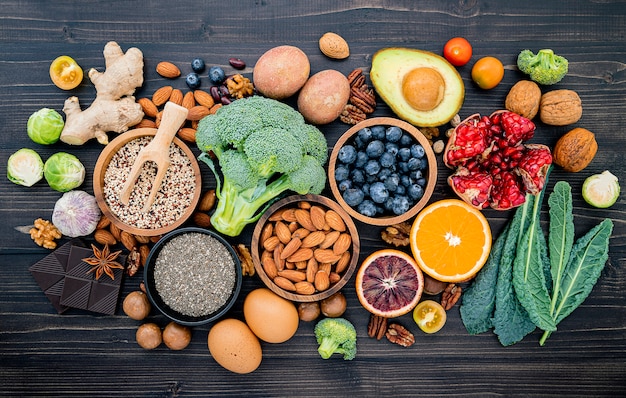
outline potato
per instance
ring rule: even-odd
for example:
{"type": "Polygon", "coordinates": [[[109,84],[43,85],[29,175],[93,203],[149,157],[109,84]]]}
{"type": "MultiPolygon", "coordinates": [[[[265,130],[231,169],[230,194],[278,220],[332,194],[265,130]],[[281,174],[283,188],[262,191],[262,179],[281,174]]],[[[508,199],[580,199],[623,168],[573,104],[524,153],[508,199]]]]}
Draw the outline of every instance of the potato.
{"type": "Polygon", "coordinates": [[[318,125],[330,123],[338,117],[349,100],[350,92],[350,85],[346,77],[338,71],[329,69],[321,71],[312,76],[306,83],[302,89],[298,97],[298,110],[303,115],[307,122],[318,125]]]}
{"type": "Polygon", "coordinates": [[[253,72],[253,83],[258,92],[267,97],[279,100],[284,99],[293,95],[303,87],[309,77],[310,71],[310,63],[306,54],[298,48],[293,46],[284,45],[270,49],[261,56],[255,65],[253,72]]]}

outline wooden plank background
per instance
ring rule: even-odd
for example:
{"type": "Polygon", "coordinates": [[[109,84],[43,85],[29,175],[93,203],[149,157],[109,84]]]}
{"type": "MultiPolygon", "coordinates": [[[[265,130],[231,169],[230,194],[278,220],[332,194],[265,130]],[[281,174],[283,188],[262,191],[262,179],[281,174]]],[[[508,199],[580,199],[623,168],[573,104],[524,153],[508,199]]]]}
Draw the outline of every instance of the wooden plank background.
{"type": "MultiPolygon", "coordinates": [[[[35,145],[26,135],[26,122],[31,113],[45,106],[59,110],[68,95],[77,95],[85,108],[96,94],[88,79],[70,93],[57,89],[48,78],[49,63],[60,54],[71,55],[82,67],[103,69],[102,48],[107,41],[115,40],[125,49],[136,46],[145,53],[145,84],[135,95],[149,96],[165,82],[153,69],[160,60],[172,61],[184,69],[194,57],[202,57],[208,65],[226,65],[229,57],[239,57],[249,64],[243,72],[249,76],[258,57],[270,47],[288,43],[302,48],[310,58],[313,73],[330,67],[346,74],[358,66],[368,72],[372,53],[383,47],[402,46],[439,52],[450,37],[464,36],[473,44],[474,54],[470,65],[459,68],[467,90],[461,117],[476,113],[487,114],[501,108],[510,86],[523,77],[514,64],[521,49],[551,48],[570,60],[570,74],[556,87],[576,90],[582,98],[584,113],[577,125],[595,132],[600,148],[591,166],[576,175],[555,169],[549,184],[566,179],[572,186],[577,237],[607,216],[615,222],[609,261],[599,281],[584,304],[562,322],[543,348],[537,344],[541,332],[535,332],[513,347],[501,347],[492,333],[469,337],[460,320],[458,305],[450,311],[445,329],[434,335],[421,334],[408,315],[399,319],[416,334],[416,344],[408,349],[369,339],[366,333],[368,315],[358,302],[352,283],[344,289],[349,304],[346,316],[358,327],[358,357],[349,363],[338,358],[322,361],[317,354],[312,324],[302,323],[295,337],[283,344],[263,344],[264,359],[259,369],[250,375],[235,375],[218,366],[207,351],[206,338],[210,325],[195,328],[191,345],[179,353],[163,347],[147,352],[136,345],[134,337],[138,324],[121,313],[107,317],[73,309],[58,316],[29,273],[27,268],[48,253],[13,228],[31,223],[37,217],[49,218],[59,194],[42,183],[28,189],[0,179],[0,396],[172,397],[177,396],[464,396],[481,397],[626,396],[626,337],[625,202],[623,196],[608,210],[593,209],[580,199],[582,181],[589,175],[610,169],[624,185],[626,170],[624,165],[626,97],[626,2],[622,0],[501,2],[496,0],[420,1],[299,1],[277,0],[235,1],[53,1],[3,0],[0,4],[0,175],[6,175],[6,158],[20,147],[35,148],[44,159],[59,150],[76,154],[88,169],[84,189],[91,192],[93,166],[102,147],[94,141],[80,147],[35,145]],[[476,89],[470,78],[471,63],[486,55],[496,56],[505,64],[505,80],[492,91],[476,89]],[[326,59],[318,49],[317,39],[328,30],[342,35],[350,44],[351,56],[342,62],[326,59]]],[[[379,228],[357,223],[364,248],[362,256],[383,246],[379,228]]],[[[535,141],[551,145],[569,128],[539,125],[535,141]]],[[[444,179],[450,173],[440,161],[439,180],[432,200],[453,196],[444,179]]],[[[229,315],[241,319],[244,293],[262,285],[258,278],[246,278],[242,296],[229,315]]],[[[485,210],[496,235],[512,213],[485,210]]],[[[337,122],[322,127],[331,146],[348,126],[337,122]]],[[[125,279],[122,297],[138,287],[140,276],[125,279]]],[[[380,101],[375,116],[392,116],[388,107],[380,101]]],[[[203,186],[215,184],[207,168],[203,168],[203,186]]],[[[247,228],[237,241],[249,243],[252,228],[247,228]]],[[[154,313],[149,319],[165,326],[165,318],[154,313]]],[[[185,90],[184,78],[171,83],[185,90]]]]}

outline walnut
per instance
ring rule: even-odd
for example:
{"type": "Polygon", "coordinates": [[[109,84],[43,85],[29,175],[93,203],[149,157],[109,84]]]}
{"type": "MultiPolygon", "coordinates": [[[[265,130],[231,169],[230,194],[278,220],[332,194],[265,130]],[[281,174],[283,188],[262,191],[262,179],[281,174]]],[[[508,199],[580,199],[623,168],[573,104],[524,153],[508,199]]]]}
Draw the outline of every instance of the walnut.
{"type": "Polygon", "coordinates": [[[34,221],[34,226],[29,231],[31,237],[37,245],[41,246],[47,249],[55,249],[57,245],[55,241],[56,239],[60,239],[62,236],[61,232],[48,220],[44,220],[39,218],[34,221]]]}
{"type": "Polygon", "coordinates": [[[575,123],[582,117],[582,104],[580,98],[576,92],[572,90],[561,89],[548,92],[542,95],[540,103],[540,118],[543,123],[556,126],[563,126],[575,123]]]}
{"type": "Polygon", "coordinates": [[[412,225],[407,221],[386,227],[386,229],[381,232],[381,238],[387,243],[395,245],[397,247],[404,246],[408,246],[410,242],[409,238],[412,225]]]}
{"type": "Polygon", "coordinates": [[[387,318],[372,314],[371,313],[370,318],[368,326],[368,337],[375,338],[380,341],[387,331],[387,318]]]}
{"type": "Polygon", "coordinates": [[[250,96],[254,93],[254,86],[249,79],[245,77],[240,74],[236,74],[228,79],[227,78],[226,85],[230,95],[235,98],[239,99],[250,96]]]}
{"type": "Polygon", "coordinates": [[[454,283],[449,283],[442,294],[441,301],[441,305],[446,311],[449,310],[457,303],[461,296],[462,292],[462,288],[454,283]]]}
{"type": "Polygon", "coordinates": [[[254,263],[249,250],[244,244],[238,244],[234,246],[234,248],[236,253],[240,260],[242,269],[242,275],[245,276],[247,275],[252,276],[255,274],[255,270],[254,263]]]}
{"type": "Polygon", "coordinates": [[[405,347],[410,347],[415,343],[415,339],[413,334],[407,329],[403,326],[397,323],[392,323],[388,325],[386,335],[385,335],[390,342],[405,347]]]}
{"type": "Polygon", "coordinates": [[[529,119],[533,119],[538,114],[541,98],[541,90],[535,82],[527,80],[523,80],[516,83],[509,92],[505,100],[505,108],[510,111],[518,114],[529,119]]]}
{"type": "Polygon", "coordinates": [[[576,172],[580,171],[589,165],[597,153],[598,145],[595,139],[595,135],[589,130],[582,128],[574,128],[562,136],[555,145],[553,152],[553,157],[554,163],[562,167],[565,171],[572,172],[576,172]]]}

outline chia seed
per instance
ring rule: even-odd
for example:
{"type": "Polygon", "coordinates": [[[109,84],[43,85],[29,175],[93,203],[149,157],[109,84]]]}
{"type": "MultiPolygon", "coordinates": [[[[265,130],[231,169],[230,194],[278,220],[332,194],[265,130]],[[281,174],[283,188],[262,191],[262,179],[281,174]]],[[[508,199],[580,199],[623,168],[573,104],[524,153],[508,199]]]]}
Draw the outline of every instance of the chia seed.
{"type": "Polygon", "coordinates": [[[229,250],[219,241],[211,236],[205,234],[192,232],[177,236],[163,246],[156,259],[154,271],[155,288],[165,304],[175,311],[187,316],[200,317],[214,313],[228,301],[234,289],[236,278],[235,264],[229,250]]]}
{"type": "Polygon", "coordinates": [[[127,225],[142,229],[156,229],[168,226],[179,220],[191,204],[195,190],[195,174],[190,160],[182,149],[173,142],[170,146],[169,151],[170,165],[152,206],[148,212],[142,212],[144,204],[148,198],[157,172],[156,164],[150,161],[145,163],[132,191],[129,204],[125,206],[120,200],[120,194],[139,151],[152,140],[153,136],[145,136],[130,141],[120,148],[112,157],[104,174],[103,195],[105,200],[112,213],[127,225]]]}

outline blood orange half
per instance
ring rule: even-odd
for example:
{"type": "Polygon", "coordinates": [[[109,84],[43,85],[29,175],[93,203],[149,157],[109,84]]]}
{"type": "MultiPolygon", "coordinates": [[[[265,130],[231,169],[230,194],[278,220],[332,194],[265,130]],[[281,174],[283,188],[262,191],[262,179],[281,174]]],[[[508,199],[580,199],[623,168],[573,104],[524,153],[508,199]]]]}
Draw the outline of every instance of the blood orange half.
{"type": "Polygon", "coordinates": [[[366,258],[358,270],[356,277],[356,292],[362,306],[373,314],[389,318],[401,316],[413,310],[421,298],[424,282],[422,271],[411,256],[398,250],[390,249],[382,249],[373,253],[366,258]]]}

